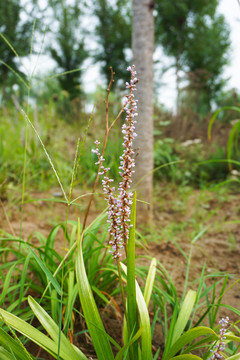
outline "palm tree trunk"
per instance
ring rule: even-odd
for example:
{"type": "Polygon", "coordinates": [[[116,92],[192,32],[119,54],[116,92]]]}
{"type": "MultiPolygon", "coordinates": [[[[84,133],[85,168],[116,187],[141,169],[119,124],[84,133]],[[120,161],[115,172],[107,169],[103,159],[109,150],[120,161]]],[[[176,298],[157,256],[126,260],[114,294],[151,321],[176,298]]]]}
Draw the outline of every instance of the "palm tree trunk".
{"type": "Polygon", "coordinates": [[[146,202],[148,204],[138,203],[137,214],[138,220],[146,224],[151,222],[152,216],[152,198],[153,176],[153,62],[154,40],[154,23],[153,10],[154,4],[152,0],[133,0],[133,20],[132,39],[133,61],[136,68],[139,83],[137,84],[136,99],[138,99],[138,114],[136,128],[137,137],[134,141],[134,146],[137,150],[138,155],[136,161],[136,166],[134,178],[134,182],[137,192],[137,198],[146,202]]]}

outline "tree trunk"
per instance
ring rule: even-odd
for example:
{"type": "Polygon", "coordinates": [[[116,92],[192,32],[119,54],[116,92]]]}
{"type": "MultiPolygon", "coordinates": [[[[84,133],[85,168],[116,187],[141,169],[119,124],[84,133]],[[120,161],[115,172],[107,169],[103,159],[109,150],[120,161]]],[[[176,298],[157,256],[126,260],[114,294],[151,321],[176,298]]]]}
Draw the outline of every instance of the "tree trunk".
{"type": "MultiPolygon", "coordinates": [[[[179,115],[180,115],[180,72],[181,68],[180,63],[180,58],[183,50],[181,34],[181,30],[178,35],[178,49],[177,54],[175,59],[176,61],[175,67],[176,65],[176,89],[177,93],[176,106],[176,114],[179,115]]],[[[183,24],[179,27],[183,29],[183,24]]]]}
{"type": "Polygon", "coordinates": [[[151,0],[133,0],[133,21],[132,38],[133,64],[135,65],[139,82],[137,85],[136,98],[138,101],[138,114],[136,126],[137,137],[134,141],[134,146],[138,155],[136,161],[136,165],[134,178],[134,182],[137,192],[137,198],[147,203],[138,202],[137,211],[137,218],[139,222],[149,224],[152,219],[152,198],[153,176],[153,62],[154,40],[154,21],[153,12],[154,2],[151,0]]]}
{"type": "Polygon", "coordinates": [[[176,60],[176,90],[177,94],[176,103],[176,115],[179,115],[180,113],[180,78],[179,74],[180,70],[179,58],[177,55],[176,60]]]}

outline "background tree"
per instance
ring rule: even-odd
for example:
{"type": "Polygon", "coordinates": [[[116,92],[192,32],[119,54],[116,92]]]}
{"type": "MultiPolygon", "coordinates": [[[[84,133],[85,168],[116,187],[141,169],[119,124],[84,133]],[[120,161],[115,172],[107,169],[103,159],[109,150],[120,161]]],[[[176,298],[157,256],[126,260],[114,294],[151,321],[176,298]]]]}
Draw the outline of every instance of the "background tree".
{"type": "Polygon", "coordinates": [[[223,68],[229,61],[228,52],[230,45],[230,31],[228,26],[225,21],[224,16],[221,15],[217,16],[215,14],[214,18],[198,16],[195,18],[191,26],[193,35],[188,37],[186,40],[186,48],[184,56],[184,62],[188,70],[189,90],[194,93],[195,101],[195,111],[205,114],[211,111],[211,103],[221,90],[225,82],[222,78],[223,68]]]}
{"type": "Polygon", "coordinates": [[[51,56],[56,62],[62,72],[68,72],[74,70],[78,70],[63,76],[59,76],[58,79],[61,88],[69,93],[71,99],[75,98],[81,95],[82,92],[81,87],[81,83],[82,67],[83,63],[88,56],[88,53],[85,48],[83,39],[84,31],[79,27],[83,4],[81,1],[77,0],[73,3],[69,4],[65,1],[57,1],[51,0],[50,3],[54,12],[54,17],[58,22],[53,43],[53,45],[49,48],[51,56]]]}
{"type": "Polygon", "coordinates": [[[207,15],[211,17],[215,15],[219,0],[214,0],[210,1],[206,0],[181,0],[177,1],[159,0],[155,0],[156,15],[155,19],[156,29],[156,44],[162,44],[165,54],[174,58],[176,73],[177,95],[177,113],[179,109],[180,83],[180,71],[185,69],[186,52],[188,44],[186,40],[193,36],[198,31],[193,32],[193,24],[195,17],[203,18],[207,15]]]}
{"type": "Polygon", "coordinates": [[[142,200],[146,201],[148,210],[146,212],[146,204],[138,203],[138,220],[145,224],[151,222],[152,213],[152,209],[151,205],[152,201],[153,165],[153,62],[154,40],[154,29],[153,2],[150,0],[133,0],[133,22],[132,39],[133,61],[136,67],[137,75],[139,82],[137,85],[136,98],[139,101],[138,106],[138,114],[136,126],[136,132],[138,136],[134,142],[134,146],[138,149],[139,155],[137,155],[134,181],[137,186],[137,197],[142,200]],[[138,186],[137,183],[141,180],[138,186]]]}
{"type": "MultiPolygon", "coordinates": [[[[19,56],[23,57],[30,54],[30,46],[31,36],[34,18],[36,18],[35,7],[34,8],[35,2],[26,2],[23,4],[18,0],[10,0],[6,1],[0,1],[0,32],[17,52],[19,56]],[[25,10],[26,7],[30,11],[25,10]]],[[[18,72],[21,64],[17,56],[8,44],[4,40],[2,36],[0,39],[0,58],[1,62],[0,67],[0,72],[1,80],[0,84],[4,101],[8,100],[8,96],[11,92],[11,86],[18,80],[10,68],[17,72],[18,72]]],[[[22,72],[20,76],[24,77],[25,76],[22,72]]]]}
{"type": "Polygon", "coordinates": [[[127,81],[129,75],[126,71],[126,68],[129,63],[126,59],[126,50],[131,49],[131,23],[130,10],[127,0],[118,0],[114,2],[110,2],[106,0],[97,0],[94,4],[94,13],[98,20],[98,24],[96,25],[95,32],[97,36],[100,47],[95,55],[95,60],[101,62],[101,69],[107,81],[109,78],[109,67],[112,66],[116,74],[116,78],[127,81]]]}

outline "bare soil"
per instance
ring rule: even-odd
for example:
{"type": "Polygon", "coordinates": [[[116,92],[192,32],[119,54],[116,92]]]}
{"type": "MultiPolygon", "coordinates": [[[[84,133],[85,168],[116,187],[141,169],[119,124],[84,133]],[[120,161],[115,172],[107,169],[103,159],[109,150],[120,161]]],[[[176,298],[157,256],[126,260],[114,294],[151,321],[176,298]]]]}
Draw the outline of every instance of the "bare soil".
{"type": "MultiPolygon", "coordinates": [[[[191,262],[189,282],[196,280],[200,275],[203,267],[206,262],[206,273],[210,274],[218,272],[230,274],[228,285],[229,287],[239,278],[240,268],[240,226],[239,222],[240,206],[240,195],[236,193],[202,191],[190,189],[180,189],[172,186],[162,185],[155,189],[154,199],[154,223],[151,229],[141,229],[148,243],[148,252],[162,263],[171,275],[180,295],[183,290],[184,281],[186,274],[186,267],[191,245],[191,241],[203,231],[202,235],[194,242],[191,262]]],[[[44,193],[35,192],[27,194],[26,198],[28,202],[23,205],[22,228],[22,236],[25,240],[37,230],[47,236],[54,225],[64,221],[66,217],[66,204],[42,200],[56,198],[56,190],[51,191],[44,193]]],[[[0,229],[19,237],[21,218],[21,201],[11,200],[11,196],[7,196],[0,204],[0,229]]],[[[224,296],[222,302],[238,309],[240,308],[240,286],[238,281],[224,296]]],[[[77,220],[79,216],[82,220],[87,202],[87,197],[81,199],[80,205],[71,207],[69,213],[69,219],[77,220]]],[[[105,324],[119,338],[120,321],[115,318],[105,318],[105,324]]],[[[103,201],[98,197],[94,202],[89,221],[93,219],[100,213],[103,201]]],[[[220,311],[219,316],[229,315],[232,322],[236,321],[238,317],[223,307],[220,311]]],[[[58,250],[62,250],[62,239],[59,237],[58,250]]],[[[145,254],[145,250],[139,249],[137,255],[145,254]]],[[[79,196],[81,192],[75,190],[74,197],[79,196]]],[[[85,338],[86,346],[91,347],[90,342],[85,338]]],[[[140,257],[138,261],[142,264],[144,260],[140,257]]]]}

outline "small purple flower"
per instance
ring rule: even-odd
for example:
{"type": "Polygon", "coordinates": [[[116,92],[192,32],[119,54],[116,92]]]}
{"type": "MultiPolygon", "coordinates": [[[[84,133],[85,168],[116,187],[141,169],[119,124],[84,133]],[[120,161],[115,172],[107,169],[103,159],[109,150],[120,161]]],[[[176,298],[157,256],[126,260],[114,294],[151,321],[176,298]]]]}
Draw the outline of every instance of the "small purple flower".
{"type": "Polygon", "coordinates": [[[226,318],[222,318],[219,322],[219,323],[221,326],[219,333],[220,333],[220,340],[218,344],[213,347],[214,348],[209,351],[211,351],[213,355],[209,358],[206,360],[213,360],[220,359],[224,358],[222,354],[221,353],[225,348],[225,344],[226,336],[225,336],[229,322],[229,318],[227,315],[226,318]]]}
{"type": "Polygon", "coordinates": [[[130,207],[132,203],[132,198],[133,194],[128,192],[128,190],[132,181],[131,177],[134,172],[133,168],[135,167],[134,152],[132,148],[132,141],[137,135],[135,132],[135,125],[136,121],[134,119],[137,115],[137,100],[134,100],[134,95],[133,93],[136,89],[136,85],[137,81],[135,67],[133,64],[126,69],[131,72],[131,78],[130,83],[126,82],[126,88],[129,89],[129,94],[125,96],[124,102],[126,115],[125,122],[122,127],[122,132],[124,141],[123,144],[124,151],[120,159],[120,164],[119,168],[122,179],[118,186],[119,195],[117,199],[114,195],[115,187],[110,187],[110,183],[114,181],[108,178],[106,174],[109,168],[104,168],[103,163],[104,160],[99,151],[99,141],[95,141],[96,148],[91,151],[96,154],[98,158],[98,162],[96,164],[101,165],[101,171],[98,175],[104,175],[104,179],[102,180],[103,190],[106,197],[105,198],[108,203],[108,222],[110,223],[109,232],[112,238],[109,243],[112,247],[111,252],[114,259],[119,258],[121,255],[119,251],[128,241],[130,216],[130,207]]]}

